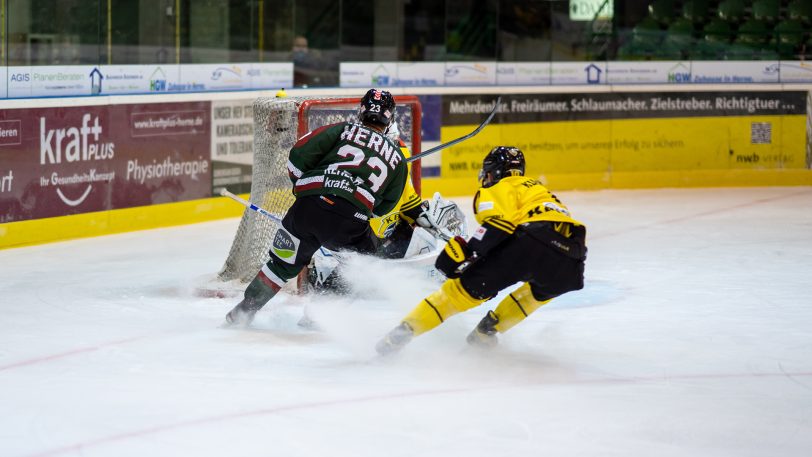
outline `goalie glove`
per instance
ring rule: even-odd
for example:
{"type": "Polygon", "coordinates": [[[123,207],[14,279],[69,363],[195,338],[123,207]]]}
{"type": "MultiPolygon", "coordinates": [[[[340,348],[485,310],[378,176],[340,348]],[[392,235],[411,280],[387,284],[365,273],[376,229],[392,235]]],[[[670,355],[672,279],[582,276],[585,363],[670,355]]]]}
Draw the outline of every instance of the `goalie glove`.
{"type": "Polygon", "coordinates": [[[436,223],[430,213],[430,205],[428,200],[423,201],[419,207],[420,212],[414,220],[417,225],[421,227],[429,229],[435,227],[436,223]]]}
{"type": "Polygon", "coordinates": [[[442,199],[440,193],[436,192],[431,200],[423,201],[421,205],[417,206],[404,215],[415,222],[415,224],[426,229],[437,237],[447,241],[455,235],[466,235],[466,230],[465,217],[455,203],[442,199]]]}
{"type": "Polygon", "coordinates": [[[435,267],[447,277],[452,279],[460,276],[462,272],[472,260],[473,254],[468,248],[466,240],[460,236],[456,236],[448,240],[444,249],[438,256],[435,262],[435,267]]]}
{"type": "Polygon", "coordinates": [[[434,217],[431,213],[431,206],[429,200],[424,200],[422,203],[415,207],[402,213],[408,221],[406,222],[412,222],[421,227],[428,229],[437,229],[437,223],[434,217]]]}

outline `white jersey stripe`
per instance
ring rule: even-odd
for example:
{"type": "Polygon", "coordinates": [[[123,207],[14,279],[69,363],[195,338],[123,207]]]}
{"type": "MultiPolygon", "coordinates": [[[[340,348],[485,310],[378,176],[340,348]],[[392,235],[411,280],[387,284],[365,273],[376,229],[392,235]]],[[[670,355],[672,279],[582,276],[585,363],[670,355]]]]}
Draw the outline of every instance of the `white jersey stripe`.
{"type": "Polygon", "coordinates": [[[303,172],[296,167],[291,161],[288,161],[287,164],[288,171],[297,178],[301,178],[303,172]]]}
{"type": "Polygon", "coordinates": [[[324,176],[322,175],[316,175],[318,176],[307,177],[309,178],[298,179],[295,184],[296,187],[304,186],[312,183],[319,182],[323,182],[324,180],[324,176]]]}
{"type": "Polygon", "coordinates": [[[275,284],[281,288],[285,285],[286,281],[283,280],[276,275],[268,268],[267,263],[262,267],[261,271],[265,276],[275,284]]]}
{"type": "Polygon", "coordinates": [[[366,190],[360,187],[357,187],[356,190],[357,193],[369,201],[370,204],[374,205],[375,201],[373,196],[366,190]]]}

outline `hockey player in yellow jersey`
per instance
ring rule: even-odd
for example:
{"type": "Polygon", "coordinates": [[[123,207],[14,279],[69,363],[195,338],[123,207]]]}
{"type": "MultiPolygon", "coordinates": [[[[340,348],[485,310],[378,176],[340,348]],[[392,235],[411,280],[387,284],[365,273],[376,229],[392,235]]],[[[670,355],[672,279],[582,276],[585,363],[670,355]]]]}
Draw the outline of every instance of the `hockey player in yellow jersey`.
{"type": "Polygon", "coordinates": [[[584,265],[586,257],[585,226],[571,216],[567,207],[537,180],[524,176],[525,162],[522,152],[518,148],[501,146],[495,148],[485,157],[479,178],[482,186],[474,197],[474,212],[480,225],[468,241],[459,236],[450,239],[434,265],[448,277],[441,288],[424,299],[393,329],[375,346],[378,353],[385,355],[399,350],[416,336],[431,330],[453,315],[477,306],[492,298],[500,291],[518,282],[523,283],[486,315],[466,338],[471,345],[492,346],[497,343],[497,334],[506,332],[540,307],[559,295],[583,288],[584,265]]]}

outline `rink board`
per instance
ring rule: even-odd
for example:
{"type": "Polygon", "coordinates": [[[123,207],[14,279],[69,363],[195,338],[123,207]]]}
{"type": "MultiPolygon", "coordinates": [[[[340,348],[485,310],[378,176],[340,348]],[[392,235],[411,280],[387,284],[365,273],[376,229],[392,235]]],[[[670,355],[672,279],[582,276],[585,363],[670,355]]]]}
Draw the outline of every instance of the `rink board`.
{"type": "MultiPolygon", "coordinates": [[[[468,195],[476,191],[478,172],[484,152],[497,145],[512,145],[521,148],[527,160],[527,173],[558,189],[580,189],[778,185],[812,185],[812,175],[807,166],[806,115],[780,115],[776,116],[752,116],[544,122],[494,125],[444,155],[440,180],[424,179],[425,194],[437,191],[450,195],[468,195]],[[752,136],[759,133],[770,136],[770,142],[752,143],[752,136]]],[[[471,126],[443,127],[443,142],[458,137],[471,130],[471,126]]]]}
{"type": "MultiPolygon", "coordinates": [[[[504,99],[496,117],[478,136],[437,154],[439,177],[423,178],[423,196],[439,191],[446,196],[470,196],[477,188],[477,175],[484,153],[497,144],[520,146],[528,158],[528,174],[539,178],[554,190],[623,188],[811,185],[808,91],[769,85],[737,86],[737,91],[723,91],[708,85],[692,87],[691,93],[675,86],[646,87],[646,92],[620,92],[618,87],[561,88],[529,87],[502,88],[497,95],[492,88],[446,88],[392,89],[396,95],[419,94],[424,107],[423,129],[425,140],[440,144],[469,133],[488,115],[498,95],[504,99]]],[[[6,103],[0,117],[0,249],[9,247],[191,223],[241,215],[243,208],[214,194],[213,189],[223,186],[245,193],[250,187],[253,136],[250,102],[258,93],[32,100],[6,103]]],[[[349,94],[348,90],[293,90],[290,95],[328,96],[349,94]]]]}

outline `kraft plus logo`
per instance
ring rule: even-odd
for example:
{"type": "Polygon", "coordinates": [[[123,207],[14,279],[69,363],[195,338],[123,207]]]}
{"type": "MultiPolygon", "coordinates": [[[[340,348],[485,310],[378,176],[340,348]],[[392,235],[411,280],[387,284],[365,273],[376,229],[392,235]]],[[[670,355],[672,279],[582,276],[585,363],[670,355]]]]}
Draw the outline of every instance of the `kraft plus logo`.
{"type": "MultiPolygon", "coordinates": [[[[72,163],[90,163],[102,160],[113,160],[115,146],[114,142],[104,142],[102,135],[104,131],[98,117],[85,112],[82,116],[81,124],[64,128],[49,128],[47,118],[40,116],[40,165],[56,165],[72,163]]],[[[77,206],[83,203],[92,190],[94,183],[112,181],[115,172],[103,173],[97,172],[95,168],[90,168],[86,172],[67,175],[60,175],[58,171],[54,171],[50,176],[40,177],[40,182],[43,187],[49,185],[54,186],[59,197],[67,206],[77,206]],[[61,186],[81,184],[87,184],[84,190],[78,197],[70,198],[63,191],[61,186]]]]}

